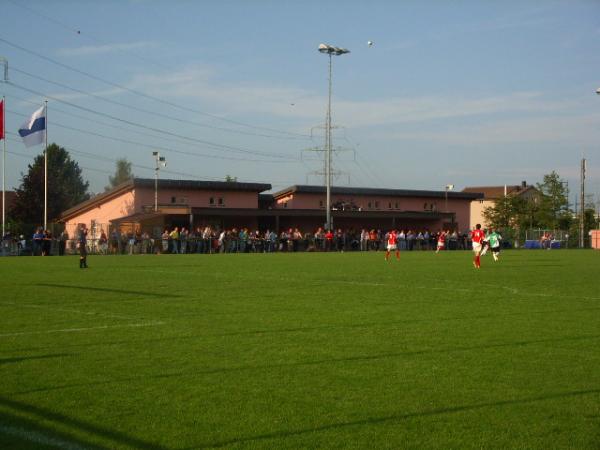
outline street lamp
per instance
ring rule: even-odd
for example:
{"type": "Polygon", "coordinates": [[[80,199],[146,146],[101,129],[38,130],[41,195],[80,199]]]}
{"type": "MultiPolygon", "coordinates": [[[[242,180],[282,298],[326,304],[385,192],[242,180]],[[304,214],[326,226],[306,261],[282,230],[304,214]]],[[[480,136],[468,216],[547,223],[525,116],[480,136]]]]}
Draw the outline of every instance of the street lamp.
{"type": "Polygon", "coordinates": [[[328,92],[328,102],[326,123],[325,132],[326,168],[326,226],[327,230],[332,230],[331,207],[331,173],[332,143],[331,130],[332,126],[331,121],[331,108],[332,86],[332,56],[334,55],[338,56],[351,52],[347,49],[331,46],[323,43],[318,46],[318,51],[329,56],[329,69],[328,92]]]}
{"type": "Polygon", "coordinates": [[[445,212],[448,212],[448,191],[450,191],[454,189],[454,185],[452,184],[447,184],[445,187],[445,212]]]}
{"type": "MultiPolygon", "coordinates": [[[[448,213],[448,191],[450,191],[454,189],[454,185],[452,184],[447,184],[445,187],[445,212],[448,213]]],[[[452,227],[454,224],[454,215],[452,215],[452,227]]]]}
{"type": "Polygon", "coordinates": [[[164,156],[160,156],[159,152],[155,151],[152,153],[155,158],[156,165],[155,170],[155,194],[154,211],[158,213],[158,183],[159,171],[161,167],[166,167],[166,160],[164,156]]]}

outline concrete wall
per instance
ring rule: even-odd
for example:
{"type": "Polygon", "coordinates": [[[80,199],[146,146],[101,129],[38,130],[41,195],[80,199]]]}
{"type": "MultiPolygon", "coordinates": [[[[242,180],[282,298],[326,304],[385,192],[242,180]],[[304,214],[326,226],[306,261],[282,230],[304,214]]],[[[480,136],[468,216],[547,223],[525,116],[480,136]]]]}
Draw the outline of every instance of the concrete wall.
{"type": "MultiPolygon", "coordinates": [[[[364,211],[434,211],[441,212],[446,209],[445,198],[406,197],[332,195],[332,205],[341,202],[354,205],[364,211]]],[[[316,194],[294,193],[276,200],[274,208],[279,209],[322,209],[325,213],[326,198],[325,194],[316,194]]],[[[458,230],[463,231],[469,230],[471,211],[471,201],[466,199],[449,198],[447,204],[447,211],[455,213],[458,230]]],[[[425,228],[433,229],[441,227],[442,223],[418,221],[404,224],[397,222],[396,227],[411,227],[420,229],[425,228]]],[[[370,228],[377,226],[374,222],[370,227],[366,220],[364,226],[370,228]]],[[[354,224],[362,221],[353,220],[354,224]]]]}
{"type": "Polygon", "coordinates": [[[487,224],[483,216],[483,210],[488,207],[493,207],[496,203],[492,200],[473,200],[470,205],[470,229],[474,229],[476,224],[480,223],[484,229],[490,224],[487,224]]]}
{"type": "Polygon", "coordinates": [[[591,230],[591,248],[600,250],[600,230],[591,230]]]}
{"type": "Polygon", "coordinates": [[[114,198],[96,206],[68,220],[65,224],[66,229],[71,238],[75,238],[78,224],[85,223],[89,230],[93,232],[97,231],[99,238],[99,234],[103,229],[108,235],[108,225],[111,220],[130,215],[136,212],[134,205],[134,195],[133,190],[122,194],[114,198]],[[92,230],[92,220],[97,224],[97,230],[92,230]]]}
{"type": "MultiPolygon", "coordinates": [[[[174,189],[158,189],[158,205],[186,205],[192,207],[238,208],[258,208],[258,192],[222,191],[184,190],[174,189]],[[213,199],[213,204],[209,203],[211,198],[213,199]],[[219,199],[222,199],[222,204],[219,204],[219,199]]],[[[151,207],[154,205],[154,197],[155,193],[153,188],[141,188],[139,187],[135,189],[135,210],[141,212],[144,206],[151,207]]]]}

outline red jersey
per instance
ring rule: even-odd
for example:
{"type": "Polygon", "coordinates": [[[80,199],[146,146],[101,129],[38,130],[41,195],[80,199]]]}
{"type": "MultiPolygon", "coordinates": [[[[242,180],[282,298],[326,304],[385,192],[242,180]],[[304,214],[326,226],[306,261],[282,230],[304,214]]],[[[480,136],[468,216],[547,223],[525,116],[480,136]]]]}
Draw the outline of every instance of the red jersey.
{"type": "Polygon", "coordinates": [[[484,232],[480,229],[474,229],[471,234],[471,238],[474,243],[478,243],[481,244],[485,237],[485,236],[484,232]]]}
{"type": "Polygon", "coordinates": [[[444,233],[440,233],[440,235],[438,237],[438,241],[442,243],[444,243],[446,238],[446,234],[444,233]]]}
{"type": "Polygon", "coordinates": [[[388,236],[388,245],[396,245],[397,241],[397,235],[395,232],[391,232],[388,236]]]}

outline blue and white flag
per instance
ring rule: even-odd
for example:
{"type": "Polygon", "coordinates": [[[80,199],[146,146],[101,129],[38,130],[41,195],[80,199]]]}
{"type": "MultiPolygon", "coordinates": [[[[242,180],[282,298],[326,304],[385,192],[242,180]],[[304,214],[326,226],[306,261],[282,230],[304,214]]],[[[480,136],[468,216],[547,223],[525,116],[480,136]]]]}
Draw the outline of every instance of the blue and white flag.
{"type": "Polygon", "coordinates": [[[24,123],[18,131],[20,136],[21,136],[26,147],[28,147],[43,143],[45,139],[46,129],[46,107],[42,106],[40,109],[36,110],[28,121],[24,123]]]}

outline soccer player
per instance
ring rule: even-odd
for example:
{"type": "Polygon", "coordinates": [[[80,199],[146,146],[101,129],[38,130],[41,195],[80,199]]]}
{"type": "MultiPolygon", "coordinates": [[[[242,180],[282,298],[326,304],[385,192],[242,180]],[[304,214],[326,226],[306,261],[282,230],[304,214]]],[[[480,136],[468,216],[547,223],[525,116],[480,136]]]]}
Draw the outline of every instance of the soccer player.
{"type": "Polygon", "coordinates": [[[437,246],[436,253],[439,253],[440,250],[444,250],[445,246],[446,237],[446,233],[444,230],[440,230],[438,234],[437,241],[437,246]]]}
{"type": "Polygon", "coordinates": [[[473,264],[475,268],[480,268],[480,256],[482,249],[482,244],[485,237],[484,233],[481,229],[481,225],[476,223],[476,228],[471,233],[472,246],[474,254],[473,264]]]}
{"type": "Polygon", "coordinates": [[[482,243],[482,247],[481,256],[482,256],[486,255],[489,248],[490,247],[489,242],[489,233],[491,233],[491,228],[488,230],[483,230],[484,232],[484,237],[482,243]]]}
{"type": "Polygon", "coordinates": [[[397,245],[397,234],[396,230],[393,230],[388,233],[387,238],[387,249],[385,257],[385,261],[389,260],[390,253],[393,249],[394,250],[396,255],[396,259],[399,260],[400,258],[400,254],[397,245]]]}
{"type": "Polygon", "coordinates": [[[80,268],[88,269],[87,262],[87,237],[88,231],[85,224],[81,224],[80,227],[78,236],[77,241],[77,246],[79,250],[80,258],[80,268]]]}
{"type": "Polygon", "coordinates": [[[487,235],[488,244],[492,252],[493,257],[495,262],[499,260],[500,246],[500,242],[502,239],[501,235],[491,228],[488,237],[487,235]]]}

